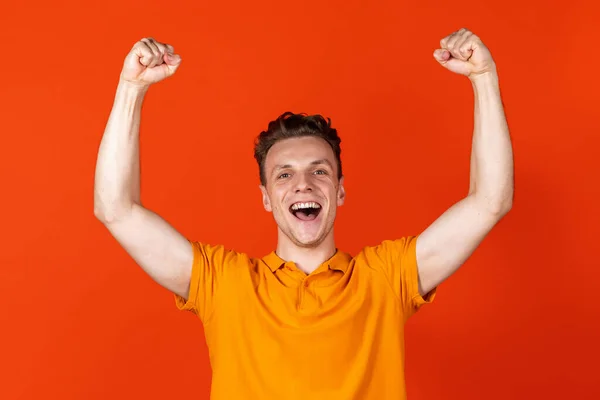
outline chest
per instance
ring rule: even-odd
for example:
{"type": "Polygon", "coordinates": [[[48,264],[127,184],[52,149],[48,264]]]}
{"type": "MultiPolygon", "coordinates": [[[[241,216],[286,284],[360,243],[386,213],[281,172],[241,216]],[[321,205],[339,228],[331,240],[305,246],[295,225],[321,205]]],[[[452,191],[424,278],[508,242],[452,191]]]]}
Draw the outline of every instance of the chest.
{"type": "MultiPolygon", "coordinates": [[[[348,385],[354,388],[367,371],[377,370],[382,366],[381,371],[397,371],[403,327],[401,309],[385,277],[365,271],[323,276],[319,279],[302,279],[294,280],[268,275],[237,278],[227,289],[223,286],[221,293],[228,296],[218,299],[212,321],[205,329],[208,345],[211,350],[211,362],[216,374],[230,377],[239,373],[239,380],[252,371],[253,377],[246,382],[271,382],[273,375],[286,382],[297,382],[304,387],[310,383],[315,391],[327,393],[348,385]]],[[[286,393],[282,397],[290,398],[291,393],[286,393]]]]}
{"type": "Polygon", "coordinates": [[[362,270],[355,269],[344,272],[332,271],[314,275],[306,275],[299,271],[281,271],[277,274],[267,273],[253,276],[249,274],[231,280],[223,289],[217,305],[216,314],[218,318],[237,323],[241,326],[286,326],[292,328],[311,327],[324,330],[353,328],[358,325],[374,324],[377,319],[386,320],[398,315],[400,310],[397,300],[385,278],[369,269],[362,270]]]}

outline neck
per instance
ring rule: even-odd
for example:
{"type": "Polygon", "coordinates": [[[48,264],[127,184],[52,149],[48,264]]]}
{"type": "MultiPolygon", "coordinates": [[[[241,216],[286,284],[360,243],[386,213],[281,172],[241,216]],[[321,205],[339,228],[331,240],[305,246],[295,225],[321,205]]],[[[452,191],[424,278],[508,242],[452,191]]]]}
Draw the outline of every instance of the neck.
{"type": "Polygon", "coordinates": [[[307,274],[311,273],[319,267],[323,263],[332,257],[336,253],[336,248],[333,231],[333,229],[322,242],[317,245],[307,247],[298,245],[294,243],[281,231],[278,232],[278,240],[276,254],[285,261],[290,261],[295,263],[297,268],[303,271],[307,274]]]}

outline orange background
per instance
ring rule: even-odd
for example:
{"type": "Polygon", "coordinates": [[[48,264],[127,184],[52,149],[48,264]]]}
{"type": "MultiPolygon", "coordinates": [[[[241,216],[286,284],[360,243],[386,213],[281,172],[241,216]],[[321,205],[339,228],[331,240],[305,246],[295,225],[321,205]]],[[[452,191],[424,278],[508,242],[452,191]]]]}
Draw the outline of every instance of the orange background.
{"type": "Polygon", "coordinates": [[[598,249],[599,121],[599,11],[593,2],[566,1],[551,7],[547,1],[473,2],[427,1],[310,1],[299,2],[267,1],[178,2],[116,1],[85,5],[77,1],[5,3],[0,14],[3,52],[0,110],[2,117],[0,160],[2,243],[0,277],[0,399],[118,399],[209,398],[210,371],[200,322],[193,315],[176,311],[172,296],[149,279],[93,216],[93,178],[98,146],[111,106],[122,61],[134,42],[146,35],[173,44],[184,60],[176,76],[152,88],[144,106],[142,128],[142,197],[146,206],[158,212],[189,238],[226,245],[259,257],[275,246],[275,224],[261,206],[252,142],[268,121],[287,110],[329,115],[341,133],[348,198],[336,224],[338,245],[351,253],[385,239],[418,233],[467,191],[472,125],[472,90],[469,81],[438,66],[431,55],[442,37],[465,25],[483,39],[496,59],[515,149],[516,193],[514,208],[456,275],[441,287],[437,300],[409,321],[407,337],[407,385],[410,399],[599,399],[597,380],[599,351],[598,249]]]}

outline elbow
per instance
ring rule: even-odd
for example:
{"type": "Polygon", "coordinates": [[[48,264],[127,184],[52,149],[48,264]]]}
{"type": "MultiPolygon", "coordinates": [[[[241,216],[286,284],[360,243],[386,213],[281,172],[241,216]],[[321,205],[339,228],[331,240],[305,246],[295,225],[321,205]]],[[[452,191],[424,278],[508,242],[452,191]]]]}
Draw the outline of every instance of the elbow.
{"type": "Polygon", "coordinates": [[[94,208],[94,217],[98,220],[103,223],[107,223],[109,219],[108,214],[103,210],[99,208],[95,207],[94,208]]]}
{"type": "Polygon", "coordinates": [[[103,207],[98,206],[94,204],[94,214],[95,218],[104,224],[107,224],[112,222],[116,219],[115,218],[116,213],[112,212],[112,213],[107,210],[103,207]]]}
{"type": "Polygon", "coordinates": [[[504,205],[496,207],[498,208],[493,209],[494,215],[499,216],[497,217],[501,218],[508,214],[512,208],[512,203],[504,205]]]}
{"type": "Polygon", "coordinates": [[[500,196],[494,196],[484,195],[481,193],[474,192],[472,195],[475,200],[479,205],[480,208],[484,210],[489,215],[493,216],[497,219],[501,219],[507,214],[509,213],[512,208],[513,202],[513,198],[512,193],[508,195],[500,196]]]}
{"type": "Polygon", "coordinates": [[[109,224],[120,220],[132,210],[132,206],[119,205],[118,203],[112,201],[112,205],[108,205],[104,202],[99,201],[94,201],[94,217],[104,224],[109,224]]]}
{"type": "Polygon", "coordinates": [[[123,219],[126,214],[125,210],[108,210],[100,208],[94,208],[94,215],[102,224],[106,225],[114,223],[123,219]]]}
{"type": "Polygon", "coordinates": [[[497,200],[488,202],[488,209],[491,214],[499,218],[501,218],[508,214],[512,208],[513,202],[512,196],[506,196],[508,197],[497,200]]]}
{"type": "Polygon", "coordinates": [[[94,196],[94,206],[93,210],[95,218],[101,222],[104,223],[110,222],[111,219],[114,218],[114,213],[109,212],[109,207],[107,207],[106,203],[103,199],[99,194],[99,193],[95,191],[94,196]]]}

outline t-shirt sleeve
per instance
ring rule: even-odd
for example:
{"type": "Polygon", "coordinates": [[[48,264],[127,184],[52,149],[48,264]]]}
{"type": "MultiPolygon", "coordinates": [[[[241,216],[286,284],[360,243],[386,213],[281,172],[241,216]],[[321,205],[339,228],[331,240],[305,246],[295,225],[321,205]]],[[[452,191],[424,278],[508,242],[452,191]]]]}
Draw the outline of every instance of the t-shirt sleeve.
{"type": "Polygon", "coordinates": [[[402,304],[406,320],[415,313],[424,305],[432,302],[437,292],[437,288],[432,289],[431,291],[423,296],[419,293],[419,280],[416,253],[416,243],[419,236],[411,236],[400,239],[384,241],[374,249],[378,257],[381,262],[381,266],[388,277],[390,284],[402,304]]]}
{"type": "Polygon", "coordinates": [[[175,302],[178,309],[184,311],[189,311],[197,315],[203,323],[207,322],[214,308],[215,298],[221,285],[222,285],[227,267],[235,262],[236,253],[230,250],[225,249],[222,245],[215,246],[198,242],[189,241],[193,251],[193,260],[189,290],[187,298],[175,294],[175,302]]]}

